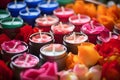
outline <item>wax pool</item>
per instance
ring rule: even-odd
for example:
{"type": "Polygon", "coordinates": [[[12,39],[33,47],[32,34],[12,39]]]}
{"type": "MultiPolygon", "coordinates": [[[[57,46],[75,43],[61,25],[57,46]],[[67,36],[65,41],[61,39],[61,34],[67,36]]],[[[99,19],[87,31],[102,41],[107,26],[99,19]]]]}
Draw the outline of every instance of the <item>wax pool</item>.
{"type": "Polygon", "coordinates": [[[74,26],[75,24],[75,30],[76,32],[80,32],[82,25],[86,23],[90,22],[91,18],[90,17],[86,15],[82,15],[78,14],[79,15],[74,15],[69,17],[69,22],[73,24],[74,26]]]}
{"type": "Polygon", "coordinates": [[[68,8],[60,7],[62,8],[58,8],[53,11],[54,15],[58,17],[60,21],[64,22],[68,22],[69,17],[73,15],[74,15],[74,11],[72,9],[68,8]]]}
{"type": "Polygon", "coordinates": [[[46,15],[42,16],[36,19],[36,24],[38,28],[39,28],[44,32],[49,32],[52,25],[58,23],[59,19],[55,16],[49,16],[51,15],[45,16],[46,15]]]}
{"type": "Polygon", "coordinates": [[[0,10],[0,20],[1,20],[10,16],[10,13],[4,10],[0,10]]]}
{"type": "Polygon", "coordinates": [[[67,23],[58,23],[56,24],[51,26],[51,30],[54,36],[56,44],[57,43],[62,43],[63,41],[63,37],[65,34],[69,34],[69,33],[73,32],[73,31],[75,27],[74,25],[67,23]]]}

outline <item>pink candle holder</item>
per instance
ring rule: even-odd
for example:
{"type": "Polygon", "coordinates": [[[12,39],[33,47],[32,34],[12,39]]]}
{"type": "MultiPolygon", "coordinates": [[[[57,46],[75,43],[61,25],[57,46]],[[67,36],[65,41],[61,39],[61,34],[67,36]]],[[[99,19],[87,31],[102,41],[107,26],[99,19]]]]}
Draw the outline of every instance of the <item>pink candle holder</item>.
{"type": "Polygon", "coordinates": [[[43,46],[40,50],[41,54],[40,55],[40,59],[44,61],[42,62],[48,62],[46,61],[51,62],[56,62],[58,67],[58,70],[64,70],[66,66],[66,61],[65,61],[67,56],[67,52],[66,54],[67,49],[64,45],[60,44],[59,44],[53,43],[55,44],[48,44],[43,46]]]}
{"type": "Polygon", "coordinates": [[[62,8],[58,8],[53,11],[54,15],[58,17],[61,22],[68,22],[69,17],[75,14],[73,10],[69,8],[65,8],[61,7],[62,8]]]}
{"type": "Polygon", "coordinates": [[[78,54],[78,46],[82,44],[81,43],[89,41],[88,40],[88,36],[85,34],[77,32],[73,32],[73,33],[65,35],[63,39],[63,44],[67,47],[67,51],[68,53],[71,52],[74,54],[78,54]]]}
{"type": "Polygon", "coordinates": [[[30,36],[29,41],[29,45],[30,53],[35,54],[33,55],[39,56],[40,52],[40,49],[43,45],[53,43],[54,41],[53,35],[47,32],[40,32],[42,33],[36,32],[38,33],[34,33],[30,36]],[[41,37],[42,35],[42,39],[41,37]]]}
{"type": "Polygon", "coordinates": [[[6,62],[7,62],[11,61],[11,57],[15,56],[13,55],[21,54],[28,51],[28,46],[25,42],[17,40],[10,40],[12,41],[8,41],[1,44],[2,51],[1,49],[1,51],[3,60],[6,62]]]}
{"type": "Polygon", "coordinates": [[[53,16],[47,15],[49,16],[43,15],[45,16],[42,16],[36,19],[36,24],[38,28],[39,28],[44,32],[49,32],[51,28],[52,25],[58,23],[59,21],[59,19],[55,16],[51,15],[53,16]]]}
{"type": "Polygon", "coordinates": [[[20,72],[28,69],[35,68],[39,68],[40,64],[39,62],[39,58],[31,54],[25,53],[24,54],[20,54],[16,55],[11,58],[11,62],[10,66],[12,69],[14,73],[14,79],[16,80],[20,80],[20,72]]]}
{"type": "Polygon", "coordinates": [[[78,14],[79,15],[74,15],[69,17],[69,22],[73,24],[74,26],[75,24],[75,30],[73,31],[77,32],[80,32],[81,30],[82,25],[86,24],[86,23],[90,22],[91,18],[90,17],[86,15],[82,15],[78,14]]]}
{"type": "Polygon", "coordinates": [[[89,40],[89,42],[96,44],[97,38],[97,37],[101,32],[105,30],[105,27],[101,24],[95,21],[91,21],[90,23],[87,23],[82,26],[81,31],[87,35],[89,40]]]}
{"type": "Polygon", "coordinates": [[[63,39],[64,35],[71,33],[72,33],[75,27],[75,26],[69,23],[60,23],[62,22],[56,24],[51,26],[51,32],[53,33],[55,41],[55,43],[61,43],[62,44],[63,43],[63,39]]]}

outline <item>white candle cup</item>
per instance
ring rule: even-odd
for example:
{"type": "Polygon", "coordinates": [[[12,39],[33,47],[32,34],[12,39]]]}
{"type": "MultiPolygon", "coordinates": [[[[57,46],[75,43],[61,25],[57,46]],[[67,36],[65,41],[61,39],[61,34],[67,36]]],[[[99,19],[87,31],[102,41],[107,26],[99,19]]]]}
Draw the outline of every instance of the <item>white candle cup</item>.
{"type": "Polygon", "coordinates": [[[40,52],[42,53],[39,55],[41,60],[43,61],[43,63],[49,61],[49,62],[56,62],[58,66],[58,70],[64,70],[66,66],[66,61],[65,61],[67,56],[66,50],[67,51],[67,48],[63,45],[62,44],[56,44],[55,42],[54,44],[47,44],[47,45],[45,45],[43,47],[41,47],[40,52]],[[53,46],[54,45],[54,46],[53,46]],[[54,48],[53,47],[54,47],[54,48]],[[54,50],[53,50],[54,49],[54,50]]]}
{"type": "Polygon", "coordinates": [[[79,33],[79,32],[74,32],[75,34],[73,35],[73,33],[65,35],[63,38],[63,44],[67,47],[67,52],[69,53],[69,52],[72,52],[73,54],[78,54],[78,46],[81,45],[81,43],[86,42],[88,41],[88,36],[82,33],[79,33]],[[75,36],[75,37],[74,36],[75,36]],[[74,39],[75,38],[75,39],[74,39]]]}
{"type": "Polygon", "coordinates": [[[42,40],[40,36],[40,33],[38,32],[37,33],[34,33],[30,36],[30,38],[29,38],[29,48],[30,50],[29,51],[30,51],[30,53],[31,53],[37,56],[39,56],[40,53],[39,49],[44,45],[46,44],[49,44],[54,42],[54,38],[53,35],[47,32],[41,32],[41,35],[46,35],[42,37],[42,40]],[[40,39],[41,39],[41,40],[40,39]]]}

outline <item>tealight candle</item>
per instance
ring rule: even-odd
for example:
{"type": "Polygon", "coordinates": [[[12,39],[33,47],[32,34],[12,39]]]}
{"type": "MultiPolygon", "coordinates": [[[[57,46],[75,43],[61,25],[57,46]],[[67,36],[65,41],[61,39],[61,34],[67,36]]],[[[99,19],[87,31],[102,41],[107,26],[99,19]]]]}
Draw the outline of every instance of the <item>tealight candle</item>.
{"type": "Polygon", "coordinates": [[[56,8],[60,7],[59,6],[58,2],[52,1],[53,0],[50,0],[46,1],[40,2],[38,6],[41,11],[42,14],[46,14],[49,15],[53,14],[53,12],[56,8]]]}
{"type": "Polygon", "coordinates": [[[60,21],[64,22],[68,22],[69,17],[73,15],[74,15],[74,11],[72,9],[68,8],[60,7],[62,8],[58,8],[53,11],[54,15],[58,17],[60,20],[60,21]]]}
{"type": "Polygon", "coordinates": [[[11,60],[12,60],[10,66],[13,70],[15,79],[18,80],[20,80],[20,72],[24,71],[24,70],[32,68],[38,68],[40,63],[39,62],[39,58],[31,54],[25,53],[21,54],[19,54],[12,57],[11,60]]]}
{"type": "Polygon", "coordinates": [[[59,21],[59,20],[56,16],[52,15],[53,16],[47,15],[43,15],[45,16],[42,16],[36,19],[36,26],[42,30],[44,32],[49,32],[51,28],[52,25],[58,23],[59,21]]]}
{"type": "Polygon", "coordinates": [[[88,41],[88,36],[84,34],[77,32],[73,32],[73,33],[65,35],[63,39],[63,44],[67,47],[67,51],[70,52],[75,53],[73,54],[78,54],[78,46],[82,44],[81,43],[88,41]]]}
{"type": "Polygon", "coordinates": [[[46,62],[46,61],[55,62],[53,61],[57,62],[58,68],[60,70],[61,70],[65,69],[66,63],[65,64],[66,60],[65,62],[67,56],[67,52],[66,54],[67,49],[64,45],[60,44],[46,44],[48,45],[44,45],[40,50],[41,54],[40,53],[40,58],[46,62]]]}
{"type": "Polygon", "coordinates": [[[38,5],[42,0],[25,0],[26,3],[29,8],[36,8],[38,5]]]}
{"type": "Polygon", "coordinates": [[[39,56],[40,52],[40,48],[44,45],[46,44],[53,43],[54,42],[54,38],[53,38],[52,34],[51,34],[47,32],[36,32],[38,33],[34,33],[30,36],[29,41],[29,43],[30,53],[35,54],[33,55],[39,56]]]}
{"type": "Polygon", "coordinates": [[[25,9],[26,5],[26,3],[24,2],[19,2],[21,1],[17,2],[12,2],[8,3],[7,8],[8,10],[11,14],[11,16],[16,17],[19,15],[19,11],[23,9],[25,9]]]}
{"type": "Polygon", "coordinates": [[[69,22],[73,24],[74,26],[75,24],[75,30],[73,31],[77,32],[80,32],[82,25],[86,23],[90,22],[91,18],[90,17],[86,15],[82,15],[78,14],[79,15],[74,15],[69,17],[69,22]]]}
{"type": "Polygon", "coordinates": [[[14,39],[17,33],[19,33],[20,27],[22,27],[23,23],[23,20],[19,18],[6,18],[2,20],[1,21],[1,25],[3,29],[3,31],[9,38],[14,39]]]}
{"type": "Polygon", "coordinates": [[[54,37],[56,43],[61,43],[62,45],[63,41],[63,36],[72,32],[73,32],[73,31],[75,27],[75,26],[69,23],[65,23],[59,22],[61,23],[58,23],[54,25],[51,26],[51,32],[53,33],[54,37]]]}
{"type": "Polygon", "coordinates": [[[8,11],[4,10],[0,10],[0,20],[10,17],[10,13],[8,11]]]}
{"type": "Polygon", "coordinates": [[[95,44],[96,44],[97,37],[104,29],[105,31],[105,27],[101,24],[95,21],[90,21],[90,23],[87,23],[82,26],[81,31],[84,33],[88,36],[89,42],[91,42],[95,44]]]}
{"type": "Polygon", "coordinates": [[[13,55],[21,54],[28,51],[28,46],[25,42],[17,40],[10,40],[12,41],[8,41],[1,44],[1,48],[2,48],[1,52],[4,60],[6,61],[10,61],[11,59],[11,57],[15,56],[13,55]]]}
{"type": "Polygon", "coordinates": [[[57,1],[60,5],[64,6],[68,4],[73,3],[74,0],[57,0],[57,1]]]}
{"type": "Polygon", "coordinates": [[[118,35],[114,33],[108,31],[104,32],[106,31],[102,32],[99,36],[97,36],[98,41],[96,42],[99,44],[105,42],[103,43],[108,42],[112,39],[118,39],[118,35]]]}
{"type": "Polygon", "coordinates": [[[38,9],[32,8],[29,9],[27,8],[22,10],[21,10],[19,14],[20,14],[20,16],[24,21],[25,22],[34,27],[35,21],[35,19],[39,17],[40,16],[40,12],[42,12],[38,9]]]}

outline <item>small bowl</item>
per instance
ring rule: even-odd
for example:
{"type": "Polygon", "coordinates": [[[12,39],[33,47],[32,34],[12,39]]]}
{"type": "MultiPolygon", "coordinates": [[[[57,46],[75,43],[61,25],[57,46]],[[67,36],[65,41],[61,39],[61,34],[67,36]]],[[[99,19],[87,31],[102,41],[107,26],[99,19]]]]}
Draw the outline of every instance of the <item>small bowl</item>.
{"type": "Polygon", "coordinates": [[[4,10],[0,10],[0,20],[10,17],[10,13],[8,11],[4,10]]]}

